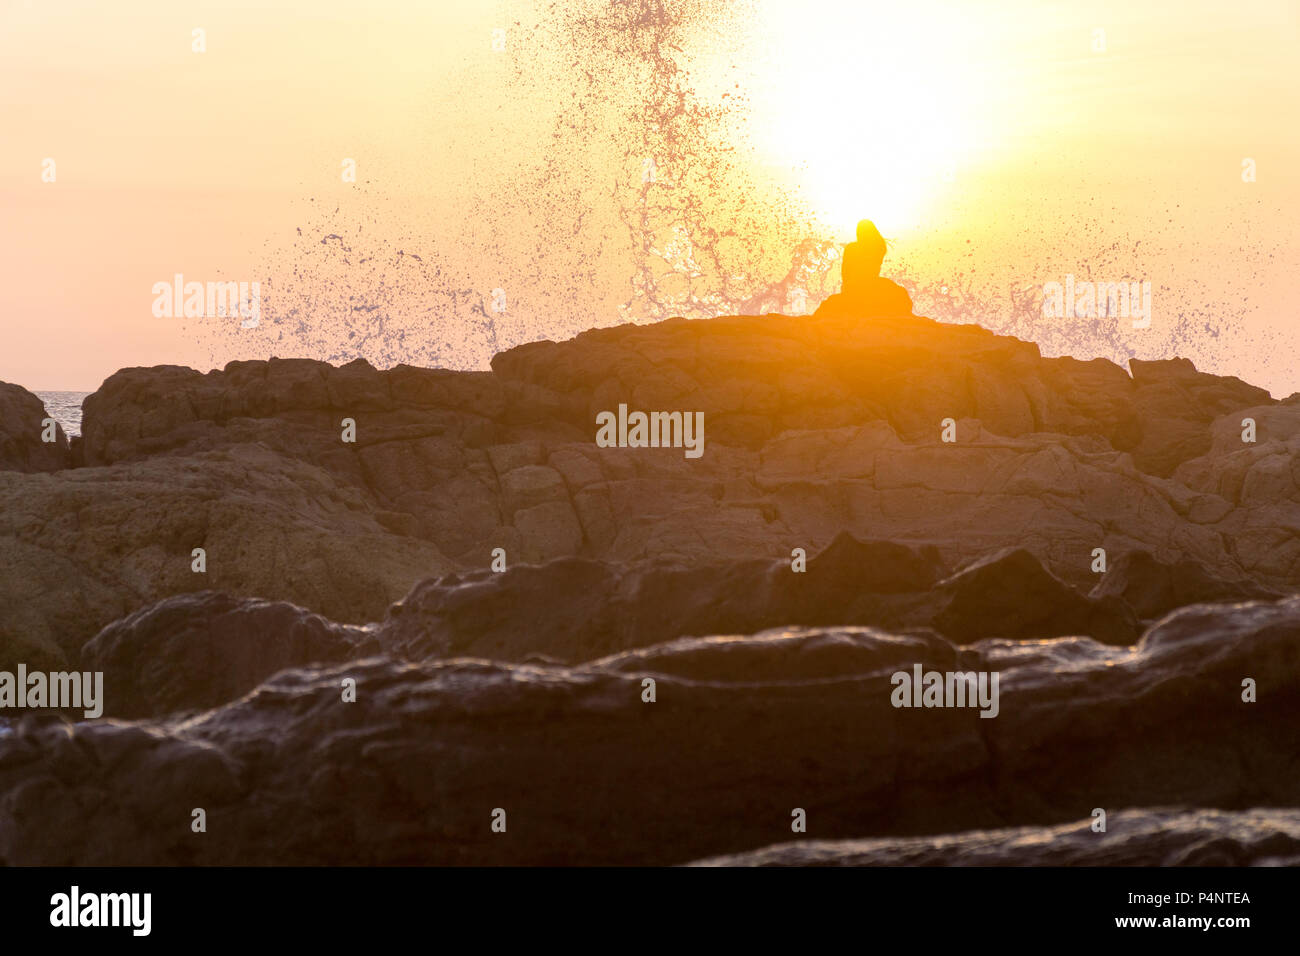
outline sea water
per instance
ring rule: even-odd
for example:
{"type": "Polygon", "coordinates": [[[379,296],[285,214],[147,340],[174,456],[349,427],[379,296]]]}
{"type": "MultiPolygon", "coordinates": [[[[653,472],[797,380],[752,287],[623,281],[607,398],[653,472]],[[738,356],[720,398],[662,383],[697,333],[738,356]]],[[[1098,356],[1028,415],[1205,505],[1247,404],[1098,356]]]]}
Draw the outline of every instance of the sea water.
{"type": "Polygon", "coordinates": [[[89,392],[71,391],[43,391],[34,393],[44,402],[47,412],[62,428],[69,437],[80,436],[82,416],[82,402],[89,392]]]}

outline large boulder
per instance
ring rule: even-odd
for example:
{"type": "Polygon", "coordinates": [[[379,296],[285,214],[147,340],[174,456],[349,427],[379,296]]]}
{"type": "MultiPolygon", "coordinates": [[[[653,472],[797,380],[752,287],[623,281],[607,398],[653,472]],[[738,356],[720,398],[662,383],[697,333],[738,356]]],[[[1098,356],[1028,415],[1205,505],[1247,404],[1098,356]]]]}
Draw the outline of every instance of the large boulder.
{"type": "Polygon", "coordinates": [[[1032,554],[1022,548],[1004,550],[977,561],[937,586],[943,607],[934,618],[935,627],[954,640],[964,643],[992,636],[1020,639],[1031,639],[1073,634],[1087,635],[1108,644],[1135,644],[1139,634],[1138,621],[1127,603],[1111,595],[1085,596],[1052,576],[1032,554]]]}
{"type": "Polygon", "coordinates": [[[1135,463],[1145,471],[1167,477],[1182,463],[1205,454],[1211,448],[1212,436],[1208,426],[1224,413],[1272,403],[1272,398],[1266,390],[1246,383],[1235,377],[1223,377],[1197,371],[1190,360],[1183,358],[1156,361],[1129,360],[1135,386],[1134,403],[1140,419],[1144,424],[1142,441],[1134,451],[1135,463]]]}
{"type": "Polygon", "coordinates": [[[450,570],[454,565],[430,542],[393,531],[364,493],[320,468],[256,446],[233,446],[181,458],[159,457],[102,468],[80,468],[53,475],[0,474],[0,671],[24,662],[31,668],[76,665],[82,645],[105,625],[169,596],[212,588],[241,596],[289,601],[347,623],[375,621],[418,580],[450,570]]]}
{"type": "Polygon", "coordinates": [[[1185,558],[1172,562],[1161,562],[1147,551],[1135,550],[1121,555],[1107,570],[1091,593],[1092,598],[1120,597],[1143,619],[1157,618],[1171,611],[1191,604],[1205,602],[1241,602],[1255,600],[1275,600],[1282,596],[1279,592],[1242,578],[1222,579],[1213,576],[1198,562],[1185,558]]]}
{"type": "Polygon", "coordinates": [[[280,670],[305,664],[345,661],[379,650],[378,642],[367,629],[336,624],[288,603],[236,598],[213,591],[171,597],[109,625],[84,646],[80,660],[80,669],[103,673],[105,686],[110,691],[103,703],[105,717],[128,718],[211,708],[240,697],[280,670]]]}
{"type": "Polygon", "coordinates": [[[61,426],[51,419],[39,397],[17,385],[0,382],[0,471],[33,472],[53,472],[71,466],[70,443],[61,426]],[[53,435],[54,441],[48,442],[43,439],[46,434],[53,435]]]}

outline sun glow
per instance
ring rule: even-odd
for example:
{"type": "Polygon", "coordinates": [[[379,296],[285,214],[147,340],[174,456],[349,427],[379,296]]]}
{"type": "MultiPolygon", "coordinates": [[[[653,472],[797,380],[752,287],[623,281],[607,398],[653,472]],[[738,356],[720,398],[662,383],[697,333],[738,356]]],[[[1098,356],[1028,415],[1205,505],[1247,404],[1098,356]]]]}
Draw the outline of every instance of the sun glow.
{"type": "Polygon", "coordinates": [[[979,33],[961,7],[919,0],[899,5],[864,4],[857,0],[774,0],[761,6],[765,17],[760,26],[771,51],[753,97],[760,146],[772,164],[786,167],[812,212],[836,231],[850,231],[859,218],[872,218],[887,235],[919,228],[933,204],[955,189],[956,179],[982,148],[981,131],[988,128],[989,97],[987,64],[976,65],[979,33]]]}

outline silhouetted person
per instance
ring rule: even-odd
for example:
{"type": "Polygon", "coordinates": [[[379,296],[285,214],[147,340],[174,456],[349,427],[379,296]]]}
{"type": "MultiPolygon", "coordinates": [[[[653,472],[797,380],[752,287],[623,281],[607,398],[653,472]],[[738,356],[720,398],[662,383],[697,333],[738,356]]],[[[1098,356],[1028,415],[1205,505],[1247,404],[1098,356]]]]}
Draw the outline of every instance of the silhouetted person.
{"type": "Polygon", "coordinates": [[[864,219],[857,225],[857,241],[848,243],[845,247],[842,263],[842,293],[851,298],[858,298],[869,294],[869,285],[878,279],[887,249],[887,245],[874,223],[864,219]]]}
{"type": "Polygon", "coordinates": [[[864,220],[857,225],[857,241],[846,244],[842,264],[842,290],[839,295],[829,297],[817,311],[868,316],[903,316],[912,314],[913,304],[906,290],[899,285],[879,275],[888,245],[873,222],[864,220]]]}

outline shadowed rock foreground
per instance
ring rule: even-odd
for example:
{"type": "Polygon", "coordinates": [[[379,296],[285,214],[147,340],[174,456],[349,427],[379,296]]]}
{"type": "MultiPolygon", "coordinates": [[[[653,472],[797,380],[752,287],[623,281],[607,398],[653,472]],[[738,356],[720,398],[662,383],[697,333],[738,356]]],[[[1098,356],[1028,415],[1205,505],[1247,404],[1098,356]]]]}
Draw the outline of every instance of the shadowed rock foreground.
{"type": "Polygon", "coordinates": [[[1125,811],[1111,818],[1105,834],[1092,831],[1092,821],[1053,827],[1025,827],[970,832],[941,837],[843,841],[810,841],[782,844],[754,852],[697,861],[698,866],[1063,866],[1300,866],[1300,811],[1256,810],[1243,812],[1158,810],[1154,811],[1125,811]]]}
{"type": "MultiPolygon", "coordinates": [[[[795,807],[807,810],[810,834],[829,839],[1073,821],[1097,807],[1184,805],[1238,809],[1299,804],[1300,604],[1297,600],[1185,609],[1161,622],[1133,648],[1106,647],[1084,637],[1028,642],[989,640],[962,649],[930,633],[898,636],[856,628],[769,631],[749,637],[680,639],[572,667],[459,659],[411,664],[380,657],[282,671],[242,698],[199,714],[129,723],[28,718],[0,740],[0,855],[7,863],[675,863],[779,842],[795,807]],[[975,709],[892,707],[891,675],[919,664],[926,670],[999,671],[1002,680],[997,716],[986,720],[975,709]],[[1259,704],[1241,702],[1240,675],[1261,674],[1259,704]],[[196,805],[207,810],[208,834],[190,833],[189,813],[196,805]],[[509,813],[507,835],[489,831],[490,813],[499,806],[509,813]],[[342,701],[342,679],[356,680],[356,702],[342,701]],[[644,679],[655,680],[655,703],[643,701],[644,679]]],[[[280,629],[304,631],[311,621],[285,622],[283,607],[264,605],[244,612],[274,617],[280,629]]],[[[221,685],[243,662],[214,661],[210,682],[221,685]]]]}
{"type": "Polygon", "coordinates": [[[1093,863],[1258,862],[1294,858],[1300,784],[1300,407],[1241,382],[1197,372],[1186,360],[1131,364],[1041,358],[1033,344],[918,318],[875,320],[765,316],[609,329],[502,353],[485,374],[280,360],[238,363],[205,375],[184,368],[124,369],[85,402],[81,439],[40,442],[40,401],[9,386],[0,443],[0,666],[104,672],[104,719],[0,711],[0,861],[11,864],[464,863],[908,862],[1093,863]],[[599,448],[594,416],[618,408],[704,412],[704,456],[688,459],[681,448],[599,448]],[[916,667],[1000,675],[996,718],[972,709],[894,707],[892,676],[916,667]],[[1094,807],[1116,813],[1109,834],[1078,831],[1094,807]],[[792,809],[806,810],[808,841],[789,846],[792,809]],[[207,833],[190,830],[193,808],[206,810],[207,833]],[[489,828],[495,808],[509,814],[505,834],[489,828]],[[1255,420],[1258,441],[1242,442],[1243,418],[1255,420]],[[955,420],[956,442],[941,442],[942,420],[955,420]]]}

